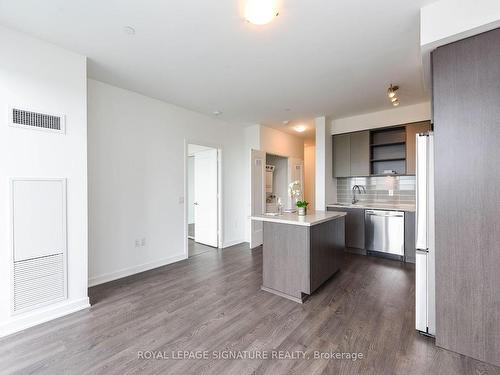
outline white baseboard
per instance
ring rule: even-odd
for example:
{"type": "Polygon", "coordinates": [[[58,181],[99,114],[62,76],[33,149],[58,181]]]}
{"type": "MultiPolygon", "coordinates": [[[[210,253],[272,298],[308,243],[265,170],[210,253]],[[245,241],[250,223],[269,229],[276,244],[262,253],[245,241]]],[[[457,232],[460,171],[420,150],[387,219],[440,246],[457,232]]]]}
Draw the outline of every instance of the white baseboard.
{"type": "Polygon", "coordinates": [[[184,253],[178,255],[139,265],[127,268],[109,273],[103,275],[91,277],[88,282],[89,286],[90,287],[94,286],[108,282],[149,270],[163,266],[182,260],[187,259],[184,253]]]}
{"type": "Polygon", "coordinates": [[[19,315],[10,318],[4,323],[0,325],[0,337],[3,337],[49,321],[75,312],[90,307],[89,301],[88,297],[76,300],[67,300],[19,315]]]}
{"type": "Polygon", "coordinates": [[[235,240],[233,241],[228,241],[223,243],[223,247],[221,248],[225,248],[240,244],[246,242],[245,240],[235,240]]]}

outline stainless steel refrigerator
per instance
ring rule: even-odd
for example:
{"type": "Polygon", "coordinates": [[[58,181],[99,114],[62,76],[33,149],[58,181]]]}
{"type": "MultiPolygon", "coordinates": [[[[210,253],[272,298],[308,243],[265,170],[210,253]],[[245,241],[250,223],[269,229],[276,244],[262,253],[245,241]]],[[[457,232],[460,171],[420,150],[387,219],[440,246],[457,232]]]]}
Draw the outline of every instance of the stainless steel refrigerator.
{"type": "Polygon", "coordinates": [[[417,154],[416,175],[416,285],[415,291],[416,297],[416,329],[421,332],[428,335],[434,336],[436,327],[435,298],[435,262],[434,209],[434,159],[433,144],[434,136],[432,132],[417,134],[416,149],[417,154]]]}

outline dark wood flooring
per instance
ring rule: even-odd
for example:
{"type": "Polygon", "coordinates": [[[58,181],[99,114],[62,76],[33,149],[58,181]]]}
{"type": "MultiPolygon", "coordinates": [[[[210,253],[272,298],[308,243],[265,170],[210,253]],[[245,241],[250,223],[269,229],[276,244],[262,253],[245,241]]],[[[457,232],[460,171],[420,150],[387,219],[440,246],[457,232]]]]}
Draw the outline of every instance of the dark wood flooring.
{"type": "Polygon", "coordinates": [[[164,267],[91,288],[91,308],[27,330],[0,340],[0,373],[28,374],[253,374],[500,374],[500,369],[434,346],[432,339],[421,336],[414,329],[414,267],[390,260],[347,254],[344,269],[325,284],[302,305],[260,290],[262,271],[262,249],[250,250],[241,245],[221,251],[216,250],[164,267]],[[315,351],[362,352],[365,358],[357,361],[332,359],[272,360],[194,360],[138,359],[138,352],[150,350],[166,352],[189,350],[248,350],[266,350],[303,351],[312,356],[315,351]]]}
{"type": "Polygon", "coordinates": [[[191,239],[188,239],[188,257],[191,257],[197,255],[202,254],[206,252],[218,250],[216,248],[208,246],[198,243],[191,239]]]}

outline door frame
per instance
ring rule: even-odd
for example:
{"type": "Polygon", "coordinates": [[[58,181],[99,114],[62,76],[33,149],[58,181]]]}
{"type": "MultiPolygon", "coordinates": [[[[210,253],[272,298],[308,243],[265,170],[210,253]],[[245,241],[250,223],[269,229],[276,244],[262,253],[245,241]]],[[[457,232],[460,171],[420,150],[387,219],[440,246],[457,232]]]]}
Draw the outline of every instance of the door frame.
{"type": "Polygon", "coordinates": [[[184,216],[184,259],[189,258],[188,249],[188,182],[188,145],[193,144],[215,149],[217,150],[217,198],[218,202],[217,204],[218,208],[217,210],[218,222],[217,229],[218,227],[217,241],[219,249],[223,248],[223,208],[223,199],[222,176],[222,148],[220,145],[208,143],[203,141],[198,141],[194,139],[184,139],[184,196],[183,200],[184,216]]]}

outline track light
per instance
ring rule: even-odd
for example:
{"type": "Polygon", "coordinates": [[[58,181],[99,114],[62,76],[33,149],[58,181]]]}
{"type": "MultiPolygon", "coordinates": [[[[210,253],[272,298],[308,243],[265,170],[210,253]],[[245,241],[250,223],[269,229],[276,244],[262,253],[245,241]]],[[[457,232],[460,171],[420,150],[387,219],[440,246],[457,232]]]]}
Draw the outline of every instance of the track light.
{"type": "Polygon", "coordinates": [[[396,90],[397,91],[399,88],[399,86],[390,84],[390,85],[387,91],[387,94],[393,106],[397,106],[400,104],[399,101],[396,90]]]}

